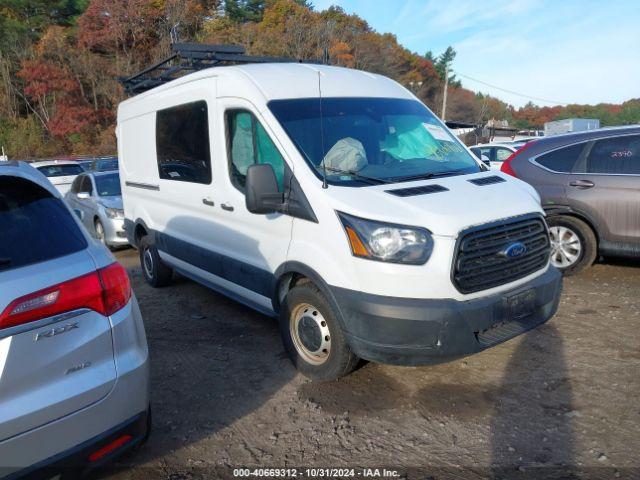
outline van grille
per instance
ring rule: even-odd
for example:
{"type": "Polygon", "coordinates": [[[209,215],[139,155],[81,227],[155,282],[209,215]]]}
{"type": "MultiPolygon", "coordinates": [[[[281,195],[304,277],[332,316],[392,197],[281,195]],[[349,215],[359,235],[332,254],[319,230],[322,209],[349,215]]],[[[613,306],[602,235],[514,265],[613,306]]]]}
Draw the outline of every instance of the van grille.
{"type": "Polygon", "coordinates": [[[537,215],[475,227],[462,232],[458,244],[453,270],[453,283],[461,293],[470,293],[506,284],[524,277],[546,266],[550,253],[550,243],[546,224],[542,218],[537,215]],[[515,257],[510,257],[504,253],[513,243],[522,243],[526,248],[525,253],[515,257]]]}

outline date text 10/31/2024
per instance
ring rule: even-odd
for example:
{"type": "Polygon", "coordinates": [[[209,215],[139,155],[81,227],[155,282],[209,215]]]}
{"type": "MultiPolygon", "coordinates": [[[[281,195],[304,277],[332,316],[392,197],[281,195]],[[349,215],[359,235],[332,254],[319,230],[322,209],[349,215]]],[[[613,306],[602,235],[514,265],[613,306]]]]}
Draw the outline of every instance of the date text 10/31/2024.
{"type": "Polygon", "coordinates": [[[361,469],[347,468],[258,468],[254,469],[242,468],[237,468],[233,470],[233,477],[274,478],[360,478],[396,478],[401,475],[397,470],[382,468],[363,468],[361,469]]]}

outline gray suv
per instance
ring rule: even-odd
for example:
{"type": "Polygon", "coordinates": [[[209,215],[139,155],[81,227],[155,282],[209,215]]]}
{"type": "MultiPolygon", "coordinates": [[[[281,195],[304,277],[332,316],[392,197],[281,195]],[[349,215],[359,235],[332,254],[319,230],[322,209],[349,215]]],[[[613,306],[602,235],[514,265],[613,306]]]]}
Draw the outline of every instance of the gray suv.
{"type": "Polygon", "coordinates": [[[567,274],[575,273],[592,264],[598,254],[640,258],[640,126],[601,129],[584,132],[547,137],[530,142],[503,163],[501,170],[533,185],[539,193],[545,210],[552,240],[551,262],[567,274]]]}
{"type": "Polygon", "coordinates": [[[91,238],[62,200],[60,194],[43,174],[22,162],[0,162],[0,477],[52,478],[62,473],[82,473],[143,442],[149,429],[148,350],[141,315],[126,272],[103,245],[91,238]]]}

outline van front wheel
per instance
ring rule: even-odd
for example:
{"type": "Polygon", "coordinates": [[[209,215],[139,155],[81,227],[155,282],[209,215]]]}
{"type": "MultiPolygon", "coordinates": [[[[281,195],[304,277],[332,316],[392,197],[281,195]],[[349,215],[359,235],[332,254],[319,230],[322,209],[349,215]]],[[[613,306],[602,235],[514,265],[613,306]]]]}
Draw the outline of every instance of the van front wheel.
{"type": "Polygon", "coordinates": [[[169,285],[172,279],[173,270],[162,261],[155,246],[153,244],[149,236],[145,235],[140,241],[140,246],[139,250],[141,267],[146,282],[150,285],[155,288],[161,287],[169,285]]]}
{"type": "Polygon", "coordinates": [[[294,287],[288,292],[281,308],[280,321],[280,329],[284,345],[290,358],[297,369],[304,375],[312,380],[323,381],[333,380],[346,375],[355,369],[359,359],[351,350],[347,343],[343,332],[336,318],[336,313],[323,293],[313,283],[304,283],[294,287]]]}

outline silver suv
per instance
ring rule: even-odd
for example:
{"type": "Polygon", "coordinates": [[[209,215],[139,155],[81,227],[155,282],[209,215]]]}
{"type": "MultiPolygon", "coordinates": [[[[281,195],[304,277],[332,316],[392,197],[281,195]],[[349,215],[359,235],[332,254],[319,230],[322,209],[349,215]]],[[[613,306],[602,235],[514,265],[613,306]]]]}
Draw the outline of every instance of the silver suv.
{"type": "Polygon", "coordinates": [[[88,235],[45,176],[27,164],[16,162],[0,162],[0,476],[22,476],[28,474],[52,476],[70,471],[81,473],[110,459],[145,439],[149,428],[148,352],[142,319],[126,273],[104,246],[88,235]]]}

